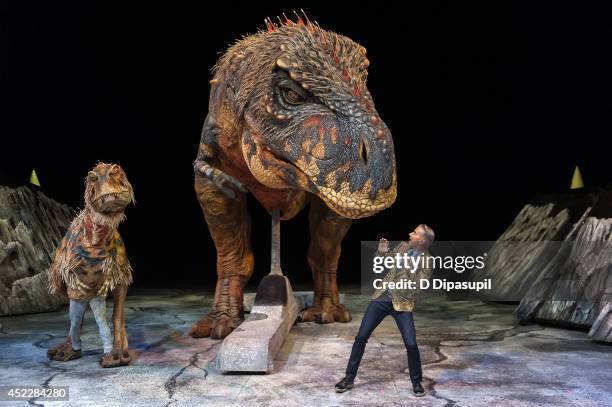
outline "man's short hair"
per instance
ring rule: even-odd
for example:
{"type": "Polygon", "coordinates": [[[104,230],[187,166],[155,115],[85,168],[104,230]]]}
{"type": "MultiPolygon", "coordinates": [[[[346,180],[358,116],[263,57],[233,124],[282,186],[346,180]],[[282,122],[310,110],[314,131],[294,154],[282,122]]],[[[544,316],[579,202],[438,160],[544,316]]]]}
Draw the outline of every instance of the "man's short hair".
{"type": "Polygon", "coordinates": [[[428,225],[424,224],[420,224],[418,227],[422,229],[424,232],[424,236],[427,240],[427,244],[430,245],[432,244],[435,238],[435,234],[434,232],[428,225]]]}

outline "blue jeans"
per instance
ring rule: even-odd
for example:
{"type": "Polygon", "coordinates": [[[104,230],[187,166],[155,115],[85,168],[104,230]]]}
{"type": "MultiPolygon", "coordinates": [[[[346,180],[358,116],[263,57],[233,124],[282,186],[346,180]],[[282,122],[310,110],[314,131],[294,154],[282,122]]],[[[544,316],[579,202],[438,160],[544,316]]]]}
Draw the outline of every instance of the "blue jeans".
{"type": "Polygon", "coordinates": [[[387,293],[378,298],[370,301],[363,318],[357,335],[354,342],[346,371],[346,376],[354,380],[365,349],[366,343],[374,330],[388,314],[394,318],[399,329],[407,351],[408,366],[412,383],[422,382],[422,372],[420,354],[416,341],[416,334],[412,312],[402,311],[396,311],[393,307],[391,299],[387,293]]]}

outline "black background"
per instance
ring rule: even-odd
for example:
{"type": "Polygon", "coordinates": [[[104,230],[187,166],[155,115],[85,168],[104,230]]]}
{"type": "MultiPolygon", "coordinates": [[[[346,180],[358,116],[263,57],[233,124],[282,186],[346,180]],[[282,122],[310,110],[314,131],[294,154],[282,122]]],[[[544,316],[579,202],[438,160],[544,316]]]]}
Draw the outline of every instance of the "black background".
{"type": "MultiPolygon", "coordinates": [[[[302,7],[323,27],[347,35],[366,47],[371,64],[368,85],[380,114],[394,134],[400,191],[395,206],[373,217],[355,222],[344,243],[339,276],[340,283],[358,281],[360,240],[404,239],[416,223],[427,223],[435,229],[438,240],[496,240],[534,192],[567,192],[575,164],[580,166],[586,184],[591,187],[608,185],[611,180],[610,161],[611,27],[608,12],[588,6],[548,5],[503,5],[498,2],[467,6],[463,2],[402,4],[402,10],[384,2],[350,3],[330,2],[317,6],[264,2],[210,4],[202,1],[191,4],[111,3],[19,3],[19,9],[8,8],[2,12],[1,96],[3,100],[0,152],[0,184],[14,186],[27,183],[31,169],[36,168],[45,193],[61,202],[82,207],[83,178],[97,160],[122,164],[135,189],[137,206],[128,209],[128,220],[120,227],[135,271],[135,285],[211,284],[215,278],[214,249],[194,194],[192,168],[207,107],[210,70],[219,54],[235,40],[264,26],[263,19],[302,7]]],[[[308,243],[306,211],[283,225],[283,270],[295,281],[309,282],[310,273],[305,260],[308,243]]],[[[267,272],[269,261],[269,216],[256,202],[250,202],[256,260],[255,283],[267,272]]]]}

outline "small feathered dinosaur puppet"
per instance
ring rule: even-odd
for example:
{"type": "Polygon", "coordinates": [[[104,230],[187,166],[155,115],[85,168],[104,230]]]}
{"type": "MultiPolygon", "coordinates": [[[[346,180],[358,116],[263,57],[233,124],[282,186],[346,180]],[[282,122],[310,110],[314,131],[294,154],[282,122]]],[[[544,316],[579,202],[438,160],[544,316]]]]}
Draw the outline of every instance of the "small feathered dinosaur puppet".
{"type": "Polygon", "coordinates": [[[67,361],[82,357],[80,336],[84,313],[88,304],[93,311],[103,343],[104,351],[100,364],[104,367],[127,365],[131,360],[125,328],[124,303],[128,286],[132,280],[132,271],[126,253],[125,247],[117,229],[118,225],[125,219],[124,210],[130,202],[134,202],[133,189],[121,167],[115,164],[98,163],[88,174],[85,181],[84,208],[74,219],[56,251],[54,260],[49,269],[49,290],[56,295],[70,298],[70,333],[64,343],[48,350],[48,356],[50,360],[67,361]],[[106,297],[109,291],[114,292],[114,307],[113,314],[114,334],[113,343],[106,317],[106,297]]]}

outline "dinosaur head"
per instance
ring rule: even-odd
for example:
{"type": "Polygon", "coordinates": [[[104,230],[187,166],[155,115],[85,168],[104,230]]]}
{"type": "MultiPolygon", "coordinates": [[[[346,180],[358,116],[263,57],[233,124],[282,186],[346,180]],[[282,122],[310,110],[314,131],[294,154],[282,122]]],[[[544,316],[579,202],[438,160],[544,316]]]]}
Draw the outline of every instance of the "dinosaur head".
{"type": "Polygon", "coordinates": [[[245,118],[241,139],[243,156],[252,174],[263,184],[273,188],[303,189],[319,196],[332,210],[345,217],[360,218],[372,215],[390,206],[396,199],[396,176],[394,150],[391,133],[379,115],[366,85],[368,61],[365,48],[346,37],[322,29],[316,24],[298,18],[297,23],[289,20],[277,25],[267,20],[268,30],[245,38],[229,49],[217,66],[217,80],[226,80],[232,101],[231,108],[236,116],[245,118]]]}
{"type": "Polygon", "coordinates": [[[88,174],[85,180],[86,187],[84,196],[86,207],[96,216],[98,223],[102,223],[112,225],[116,225],[124,219],[124,211],[127,206],[134,201],[134,196],[132,187],[127,178],[126,174],[120,166],[115,164],[98,163],[88,174]]]}

